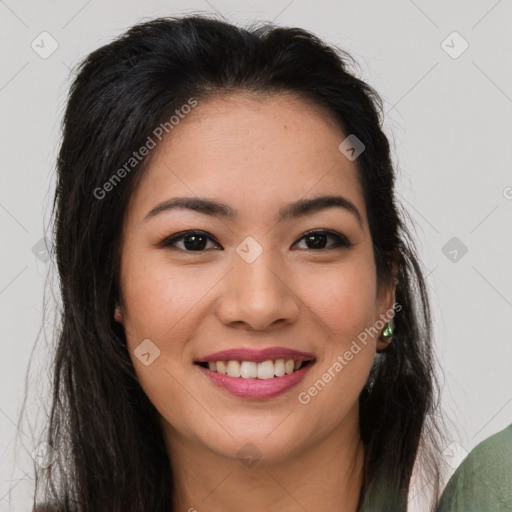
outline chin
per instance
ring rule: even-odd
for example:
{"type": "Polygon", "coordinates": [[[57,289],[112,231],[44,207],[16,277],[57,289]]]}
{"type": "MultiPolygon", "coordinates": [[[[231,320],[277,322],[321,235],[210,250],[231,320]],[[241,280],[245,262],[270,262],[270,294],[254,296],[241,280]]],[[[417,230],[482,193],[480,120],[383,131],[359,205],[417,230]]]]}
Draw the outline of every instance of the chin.
{"type": "Polygon", "coordinates": [[[258,462],[260,466],[277,464],[283,462],[292,457],[302,450],[306,449],[312,438],[312,433],[308,433],[302,429],[294,433],[293,426],[285,425],[282,418],[278,421],[264,421],[257,425],[246,425],[246,417],[237,428],[229,430],[230,435],[221,429],[217,429],[215,437],[211,435],[211,431],[201,433],[198,440],[208,449],[221,456],[233,459],[238,459],[243,463],[247,458],[250,462],[246,465],[250,467],[251,461],[258,462]]]}

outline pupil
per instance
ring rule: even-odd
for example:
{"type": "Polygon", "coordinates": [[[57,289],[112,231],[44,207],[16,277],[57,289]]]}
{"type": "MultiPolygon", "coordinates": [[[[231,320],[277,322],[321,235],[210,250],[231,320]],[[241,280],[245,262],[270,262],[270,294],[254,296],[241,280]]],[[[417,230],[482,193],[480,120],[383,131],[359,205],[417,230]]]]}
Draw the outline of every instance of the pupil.
{"type": "Polygon", "coordinates": [[[324,234],[312,234],[307,237],[307,243],[312,242],[312,248],[325,248],[326,235],[324,234]],[[316,238],[320,238],[321,239],[319,243],[318,244],[318,240],[315,244],[314,239],[316,238]]]}
{"type": "Polygon", "coordinates": [[[185,247],[189,250],[199,250],[204,249],[205,243],[205,237],[201,235],[194,234],[192,235],[187,235],[184,240],[185,247]],[[189,241],[193,241],[190,245],[189,241]]]}

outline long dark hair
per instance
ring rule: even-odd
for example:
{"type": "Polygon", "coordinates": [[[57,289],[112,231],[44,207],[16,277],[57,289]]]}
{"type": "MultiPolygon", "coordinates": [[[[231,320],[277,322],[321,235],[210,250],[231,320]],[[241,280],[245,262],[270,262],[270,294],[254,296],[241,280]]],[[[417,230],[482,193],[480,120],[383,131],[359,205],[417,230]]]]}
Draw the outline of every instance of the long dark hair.
{"type": "Polygon", "coordinates": [[[142,512],[172,510],[173,475],[155,409],[139,385],[127,351],[123,327],[112,319],[118,297],[121,230],[127,203],[148,163],[149,156],[126,168],[134,152],[155,138],[155,128],[164,125],[182,105],[233,91],[247,91],[255,93],[291,92],[329,111],[345,134],[354,134],[365,144],[365,150],[356,160],[358,175],[363,188],[379,281],[392,281],[391,261],[399,261],[395,300],[401,307],[395,316],[395,335],[387,350],[377,354],[367,383],[360,396],[360,428],[365,450],[364,482],[358,510],[406,511],[412,471],[420,461],[436,501],[439,491],[437,401],[439,396],[432,349],[432,329],[426,281],[394,192],[395,173],[390,154],[390,145],[382,130],[383,104],[376,91],[349,71],[353,59],[344,50],[328,45],[306,30],[265,24],[243,29],[205,16],[192,15],[156,19],[136,25],[112,42],[89,54],[79,66],[71,87],[62,127],[62,140],[58,156],[56,193],[53,207],[56,256],[62,300],[61,320],[53,364],[52,401],[45,441],[56,450],[57,458],[48,468],[37,470],[35,503],[40,499],[60,510],[76,512],[142,512]]]}

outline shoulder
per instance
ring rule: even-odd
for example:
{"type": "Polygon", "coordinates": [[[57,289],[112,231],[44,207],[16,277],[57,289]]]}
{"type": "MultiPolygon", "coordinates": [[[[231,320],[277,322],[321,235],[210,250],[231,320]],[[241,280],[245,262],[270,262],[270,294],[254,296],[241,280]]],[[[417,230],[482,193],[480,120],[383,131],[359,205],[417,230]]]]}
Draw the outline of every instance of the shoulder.
{"type": "Polygon", "coordinates": [[[499,512],[512,510],[512,423],[508,427],[479,443],[462,462],[450,479],[442,495],[438,512],[469,512],[474,511],[483,512],[488,511],[499,512]]]}
{"type": "Polygon", "coordinates": [[[475,458],[484,457],[491,455],[505,458],[505,460],[510,461],[510,456],[512,449],[512,423],[508,427],[486,439],[480,443],[473,449],[468,457],[475,458]]]}

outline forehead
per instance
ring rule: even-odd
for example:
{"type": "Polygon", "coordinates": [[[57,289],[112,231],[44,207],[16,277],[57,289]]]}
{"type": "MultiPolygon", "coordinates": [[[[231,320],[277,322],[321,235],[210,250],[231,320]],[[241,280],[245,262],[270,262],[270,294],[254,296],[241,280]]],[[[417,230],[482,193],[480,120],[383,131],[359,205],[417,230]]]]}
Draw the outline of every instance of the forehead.
{"type": "Polygon", "coordinates": [[[364,217],[365,205],[355,163],[347,159],[337,148],[346,136],[332,117],[323,109],[295,95],[286,93],[259,95],[244,93],[233,93],[213,97],[204,102],[198,101],[197,106],[180,120],[154,150],[149,166],[134,195],[134,208],[148,209],[158,201],[166,200],[173,196],[198,196],[218,199],[249,215],[265,215],[273,208],[309,195],[340,194],[354,202],[364,217]]]}

